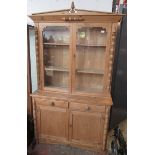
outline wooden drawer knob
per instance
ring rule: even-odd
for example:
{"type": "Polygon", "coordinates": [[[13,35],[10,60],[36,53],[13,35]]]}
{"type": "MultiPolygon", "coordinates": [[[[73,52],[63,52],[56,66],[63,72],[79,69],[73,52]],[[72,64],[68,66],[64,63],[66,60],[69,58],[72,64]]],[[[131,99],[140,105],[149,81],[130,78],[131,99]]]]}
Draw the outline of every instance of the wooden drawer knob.
{"type": "Polygon", "coordinates": [[[87,105],[85,109],[86,111],[90,110],[90,107],[88,106],[87,105]]]}
{"type": "Polygon", "coordinates": [[[55,106],[55,104],[52,100],[51,105],[51,106],[55,106]]]}

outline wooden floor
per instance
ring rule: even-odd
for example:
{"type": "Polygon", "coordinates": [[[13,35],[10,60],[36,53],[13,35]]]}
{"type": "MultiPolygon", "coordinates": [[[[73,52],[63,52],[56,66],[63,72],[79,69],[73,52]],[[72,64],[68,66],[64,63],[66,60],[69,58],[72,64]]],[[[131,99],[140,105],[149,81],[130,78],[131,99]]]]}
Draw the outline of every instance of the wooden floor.
{"type": "Polygon", "coordinates": [[[28,151],[31,152],[27,154],[30,155],[110,155],[106,153],[97,153],[92,151],[84,150],[77,148],[75,148],[63,145],[59,145],[53,144],[54,145],[43,144],[40,144],[36,145],[34,149],[32,150],[34,151],[28,151]]]}

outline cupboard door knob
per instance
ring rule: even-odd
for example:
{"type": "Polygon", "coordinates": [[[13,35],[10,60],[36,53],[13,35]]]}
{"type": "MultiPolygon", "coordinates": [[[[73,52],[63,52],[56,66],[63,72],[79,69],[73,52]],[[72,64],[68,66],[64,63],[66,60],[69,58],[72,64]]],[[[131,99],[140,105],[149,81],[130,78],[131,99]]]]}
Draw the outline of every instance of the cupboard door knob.
{"type": "Polygon", "coordinates": [[[55,103],[53,102],[51,102],[51,106],[55,106],[55,103]]]}
{"type": "Polygon", "coordinates": [[[90,108],[88,105],[86,108],[87,111],[91,109],[90,108]]]}

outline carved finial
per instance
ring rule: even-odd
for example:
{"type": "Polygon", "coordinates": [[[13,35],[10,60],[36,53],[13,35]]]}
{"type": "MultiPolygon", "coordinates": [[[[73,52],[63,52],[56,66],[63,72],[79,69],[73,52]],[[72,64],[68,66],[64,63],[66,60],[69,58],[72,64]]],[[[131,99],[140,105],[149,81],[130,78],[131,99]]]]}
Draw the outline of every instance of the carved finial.
{"type": "Polygon", "coordinates": [[[71,5],[71,9],[70,9],[69,13],[77,13],[77,11],[76,11],[74,2],[72,1],[71,5]]]}

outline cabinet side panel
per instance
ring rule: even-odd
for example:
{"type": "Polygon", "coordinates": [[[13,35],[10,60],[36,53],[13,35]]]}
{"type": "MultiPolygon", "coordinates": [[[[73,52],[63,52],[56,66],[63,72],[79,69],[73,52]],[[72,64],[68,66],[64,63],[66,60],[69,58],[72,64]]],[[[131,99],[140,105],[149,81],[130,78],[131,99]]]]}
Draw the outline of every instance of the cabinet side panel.
{"type": "Polygon", "coordinates": [[[33,108],[33,116],[34,124],[34,128],[35,138],[38,143],[38,139],[37,128],[36,115],[36,105],[35,100],[36,99],[32,98],[33,108]]]}

